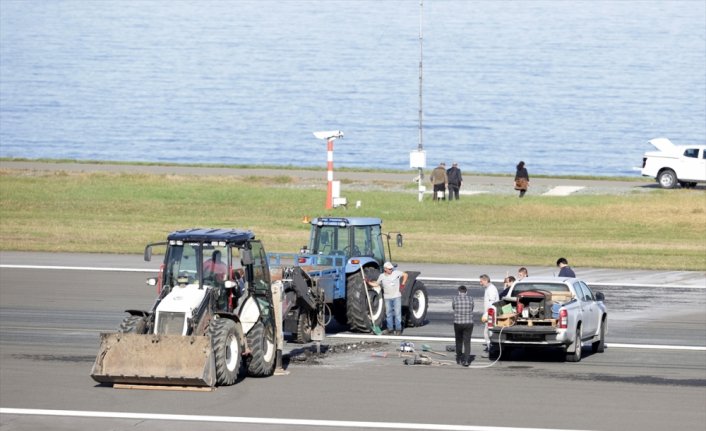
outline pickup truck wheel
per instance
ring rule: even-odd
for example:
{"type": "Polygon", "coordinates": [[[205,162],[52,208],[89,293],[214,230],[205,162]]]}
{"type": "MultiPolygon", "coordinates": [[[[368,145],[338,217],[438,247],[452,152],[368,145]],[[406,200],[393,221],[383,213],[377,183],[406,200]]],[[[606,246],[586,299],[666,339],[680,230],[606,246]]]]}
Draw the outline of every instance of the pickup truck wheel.
{"type": "Polygon", "coordinates": [[[599,340],[593,342],[592,347],[592,353],[603,353],[605,346],[605,337],[606,323],[605,318],[601,323],[599,335],[599,340]]]}
{"type": "Polygon", "coordinates": [[[674,171],[670,169],[665,169],[658,174],[657,180],[662,188],[671,189],[675,187],[678,182],[677,177],[674,171]]]}
{"type": "Polygon", "coordinates": [[[215,362],[216,372],[216,380],[218,385],[231,385],[235,383],[240,369],[241,350],[238,338],[236,332],[236,323],[232,320],[226,318],[213,320],[209,326],[209,330],[215,362]]]}
{"type": "Polygon", "coordinates": [[[423,283],[419,281],[415,281],[412,287],[412,291],[410,296],[409,303],[406,315],[406,327],[415,327],[423,325],[425,320],[428,306],[428,296],[426,288],[423,283]]]}
{"type": "Polygon", "coordinates": [[[270,322],[265,323],[261,321],[255,324],[247,335],[248,344],[251,350],[251,355],[246,362],[248,375],[256,377],[265,377],[273,374],[275,366],[276,353],[274,325],[270,322]]]}
{"type": "Polygon", "coordinates": [[[581,358],[582,342],[582,331],[581,326],[578,326],[576,330],[575,339],[573,343],[566,349],[566,362],[580,362],[581,358]]]}

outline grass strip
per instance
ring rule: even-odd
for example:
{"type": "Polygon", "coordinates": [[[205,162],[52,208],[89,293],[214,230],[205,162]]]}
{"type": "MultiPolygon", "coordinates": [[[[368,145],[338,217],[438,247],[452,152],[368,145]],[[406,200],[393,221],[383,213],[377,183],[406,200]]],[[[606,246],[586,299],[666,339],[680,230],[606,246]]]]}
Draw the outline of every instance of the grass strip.
{"type": "Polygon", "coordinates": [[[405,247],[392,249],[396,261],[416,262],[551,266],[559,256],[566,256],[575,267],[693,270],[706,271],[706,198],[700,190],[675,190],[617,195],[581,195],[564,197],[530,196],[520,199],[514,196],[486,194],[467,196],[456,202],[433,203],[429,200],[419,203],[413,190],[352,182],[345,184],[348,202],[362,201],[362,208],[324,210],[326,181],[301,179],[283,172],[275,177],[235,176],[207,176],[52,172],[0,169],[0,250],[24,251],[141,253],[146,243],[163,240],[168,231],[190,227],[233,227],[251,229],[264,241],[268,250],[294,252],[307,242],[309,226],[301,222],[302,218],[326,215],[382,217],[384,231],[402,231],[405,235],[405,247]]]}

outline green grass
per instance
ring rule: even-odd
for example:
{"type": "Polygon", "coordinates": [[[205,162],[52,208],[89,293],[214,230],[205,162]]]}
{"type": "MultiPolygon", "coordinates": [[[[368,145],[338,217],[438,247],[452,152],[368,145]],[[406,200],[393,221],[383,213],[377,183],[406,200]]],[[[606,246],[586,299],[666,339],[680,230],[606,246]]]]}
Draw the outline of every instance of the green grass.
{"type": "Polygon", "coordinates": [[[552,266],[558,256],[566,256],[574,266],[583,267],[706,270],[706,197],[702,191],[688,190],[655,191],[622,195],[581,195],[565,197],[528,196],[521,200],[513,195],[484,195],[464,196],[459,202],[417,202],[415,191],[386,191],[367,188],[353,182],[345,188],[349,202],[362,201],[362,208],[324,210],[326,189],[324,181],[309,182],[282,172],[274,177],[205,177],[168,175],[93,173],[46,173],[6,169],[0,171],[0,250],[125,253],[141,253],[146,243],[162,240],[172,230],[196,226],[245,228],[253,230],[271,251],[296,251],[308,241],[308,226],[300,221],[305,216],[337,215],[382,217],[384,231],[402,231],[405,235],[405,247],[392,249],[395,260],[417,262],[552,266]]]}

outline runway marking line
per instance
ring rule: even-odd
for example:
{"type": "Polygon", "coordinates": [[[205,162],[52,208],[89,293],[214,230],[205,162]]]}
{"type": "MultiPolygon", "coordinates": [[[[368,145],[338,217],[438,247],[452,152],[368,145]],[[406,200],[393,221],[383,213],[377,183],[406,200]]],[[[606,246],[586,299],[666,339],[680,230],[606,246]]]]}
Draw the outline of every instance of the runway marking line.
{"type": "MultiPolygon", "coordinates": [[[[129,268],[101,267],[65,266],[31,265],[10,264],[0,264],[0,268],[17,269],[46,269],[69,270],[94,271],[119,272],[133,272],[158,273],[159,269],[129,268]]],[[[613,286],[618,285],[628,287],[652,287],[667,288],[690,289],[706,289],[706,283],[702,286],[680,285],[658,284],[611,283],[588,282],[592,286],[613,286]]],[[[466,282],[476,280],[472,278],[455,278],[433,277],[418,277],[417,279],[421,281],[437,281],[460,282],[466,282]]]]}
{"type": "MultiPolygon", "coordinates": [[[[327,334],[325,338],[361,339],[365,339],[369,340],[374,339],[409,341],[420,341],[443,342],[455,343],[455,338],[451,337],[408,336],[389,336],[383,335],[361,334],[338,333],[336,334],[327,334]]],[[[706,351],[706,347],[702,346],[665,345],[630,344],[620,343],[606,343],[606,348],[642,349],[659,350],[703,351],[706,351]]],[[[484,344],[486,340],[479,338],[472,338],[470,342],[484,344]]]]}
{"type": "Polygon", "coordinates": [[[2,264],[0,268],[27,269],[46,269],[69,270],[94,271],[126,272],[145,272],[158,273],[159,269],[148,269],[126,268],[98,267],[67,266],[36,265],[24,265],[2,264]]]}
{"type": "Polygon", "coordinates": [[[507,427],[443,424],[430,424],[391,422],[356,421],[272,418],[242,417],[195,415],[161,414],[118,412],[85,411],[69,410],[55,410],[8,408],[0,408],[0,414],[28,415],[37,416],[52,416],[121,419],[199,422],[241,423],[267,425],[350,428],[366,428],[389,429],[459,431],[580,431],[564,429],[507,427]]]}

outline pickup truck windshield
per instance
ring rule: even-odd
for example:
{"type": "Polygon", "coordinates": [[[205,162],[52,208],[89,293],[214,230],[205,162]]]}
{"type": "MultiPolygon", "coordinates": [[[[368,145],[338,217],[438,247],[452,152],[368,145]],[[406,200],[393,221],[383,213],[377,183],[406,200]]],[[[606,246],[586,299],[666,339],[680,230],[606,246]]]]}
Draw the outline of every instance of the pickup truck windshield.
{"type": "Polygon", "coordinates": [[[519,293],[524,292],[536,290],[542,290],[552,292],[570,292],[568,287],[564,284],[560,283],[519,283],[513,288],[512,295],[515,296],[519,293]]]}

